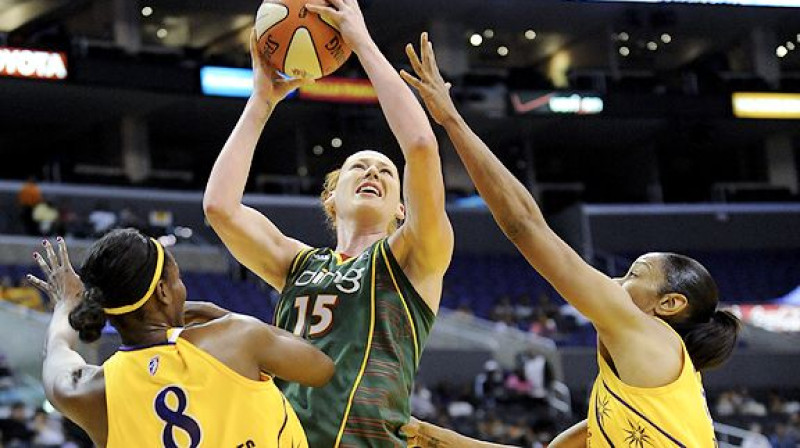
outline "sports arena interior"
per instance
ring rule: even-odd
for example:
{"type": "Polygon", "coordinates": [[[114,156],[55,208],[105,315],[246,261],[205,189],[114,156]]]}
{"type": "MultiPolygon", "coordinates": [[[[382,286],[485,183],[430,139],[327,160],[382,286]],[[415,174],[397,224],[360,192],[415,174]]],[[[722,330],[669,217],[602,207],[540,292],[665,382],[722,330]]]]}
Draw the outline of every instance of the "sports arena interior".
{"type": "MultiPolygon", "coordinates": [[[[397,69],[410,69],[403,47],[429,30],[445,78],[453,84],[453,98],[471,126],[536,197],[553,229],[587,260],[607,275],[622,275],[638,254],[669,250],[692,256],[707,266],[719,285],[722,303],[746,323],[738,347],[728,364],[704,377],[708,406],[715,422],[720,447],[800,447],[800,156],[800,3],[795,0],[666,2],[552,0],[360,0],[372,37],[397,69]]],[[[86,436],[45,402],[41,381],[41,350],[52,304],[25,280],[26,273],[40,274],[31,257],[43,238],[64,235],[78,267],[83,249],[112,228],[135,227],[158,239],[177,256],[191,300],[207,300],[271,323],[278,294],[232,259],[203,217],[202,195],[211,167],[247,100],[251,62],[247,47],[258,0],[0,0],[0,271],[0,447],[91,447],[86,436]]],[[[544,447],[561,430],[586,417],[588,395],[596,371],[596,331],[539,276],[505,238],[473,186],[445,133],[438,130],[450,218],[455,232],[455,256],[445,278],[441,312],[423,357],[412,400],[413,415],[480,439],[526,447],[544,447]]],[[[255,157],[245,200],[299,239],[315,246],[333,243],[318,200],[325,175],[358,149],[378,149],[402,166],[402,156],[355,55],[336,73],[300,90],[282,103],[266,127],[255,157]]],[[[81,349],[90,362],[102,362],[120,343],[110,330],[99,343],[81,349]]]]}

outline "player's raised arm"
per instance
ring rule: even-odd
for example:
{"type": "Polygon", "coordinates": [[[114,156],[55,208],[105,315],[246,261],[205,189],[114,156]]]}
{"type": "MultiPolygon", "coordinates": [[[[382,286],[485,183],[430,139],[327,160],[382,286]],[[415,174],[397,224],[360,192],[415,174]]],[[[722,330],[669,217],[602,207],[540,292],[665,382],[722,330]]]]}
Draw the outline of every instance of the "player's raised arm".
{"type": "Polygon", "coordinates": [[[417,58],[412,49],[409,53],[417,78],[402,71],[401,76],[411,85],[418,90],[434,119],[445,128],[476,187],[502,230],[517,247],[531,265],[555,287],[562,296],[592,321],[601,333],[607,330],[617,335],[624,331],[637,330],[637,325],[620,325],[620,319],[641,322],[646,316],[633,303],[625,291],[614,281],[589,265],[549,228],[538,206],[530,193],[499,160],[486,145],[470,128],[458,112],[450,97],[449,85],[445,83],[435,62],[432,46],[424,44],[421,49],[424,64],[414,63],[417,58]]]}
{"type": "MultiPolygon", "coordinates": [[[[384,115],[405,157],[404,194],[406,217],[404,225],[391,241],[392,248],[398,260],[410,276],[424,283],[427,277],[440,277],[447,268],[452,255],[453,243],[452,228],[445,212],[445,192],[437,141],[424,110],[414,95],[379,49],[369,34],[357,0],[331,0],[332,7],[308,5],[309,10],[325,14],[336,23],[346,42],[357,55],[377,93],[384,115]]],[[[432,294],[424,298],[434,310],[438,309],[439,294],[432,294]]],[[[422,38],[427,42],[427,36],[422,38]]]]}
{"type": "Polygon", "coordinates": [[[45,241],[46,260],[37,252],[34,257],[41,268],[47,281],[42,280],[32,275],[27,276],[29,280],[55,303],[53,315],[47,332],[42,375],[45,393],[49,401],[61,412],[72,420],[89,429],[94,439],[104,432],[105,394],[102,371],[99,366],[89,365],[75,349],[79,334],[70,326],[69,315],[82,299],[83,285],[70,263],[64,241],[59,238],[59,255],[56,254],[49,242],[45,241]]]}
{"type": "Polygon", "coordinates": [[[254,90],[239,121],[225,144],[212,169],[204,196],[203,205],[205,214],[210,224],[236,259],[276,289],[281,290],[291,262],[295,255],[306,246],[298,241],[284,235],[268,218],[258,211],[243,204],[242,200],[255,149],[265,125],[277,104],[290,92],[307,81],[301,80],[285,80],[268,64],[258,49],[253,34],[250,45],[254,75],[254,90]]]}

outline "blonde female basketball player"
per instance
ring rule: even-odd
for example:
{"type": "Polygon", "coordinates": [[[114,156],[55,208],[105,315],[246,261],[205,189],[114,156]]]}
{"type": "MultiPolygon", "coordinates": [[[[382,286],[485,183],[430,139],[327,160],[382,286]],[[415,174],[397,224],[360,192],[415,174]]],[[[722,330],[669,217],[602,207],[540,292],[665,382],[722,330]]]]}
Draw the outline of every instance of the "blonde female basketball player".
{"type": "Polygon", "coordinates": [[[319,390],[287,383],[282,389],[296,410],[313,448],[354,447],[392,447],[405,444],[397,430],[409,420],[409,396],[421,353],[439,306],[443,277],[451,258],[454,237],[445,210],[445,194],[436,139],[420,104],[372,40],[356,0],[330,0],[331,7],[308,5],[310,12],[326,14],[341,32],[347,44],[355,51],[376,90],[385,115],[405,158],[404,189],[405,205],[401,201],[401,182],[397,167],[384,154],[366,150],[350,156],[337,171],[328,176],[322,200],[338,237],[336,248],[313,248],[284,234],[265,216],[241,202],[257,141],[275,107],[293,85],[279,79],[251,43],[255,73],[255,89],[239,121],[218,158],[210,176],[203,204],[209,222],[236,258],[281,293],[275,324],[306,338],[336,361],[336,374],[329,385],[319,390]]]}
{"type": "MultiPolygon", "coordinates": [[[[320,351],[299,338],[251,318],[210,309],[220,317],[200,325],[183,328],[186,293],[175,259],[157,242],[131,229],[113,231],[91,246],[79,278],[71,266],[64,241],[59,239],[59,257],[45,241],[46,258],[35,255],[48,281],[29,276],[32,282],[49,295],[56,304],[48,332],[42,378],[48,399],[61,412],[83,428],[98,447],[276,447],[308,447],[302,427],[293,410],[265,372],[309,386],[323,386],[333,375],[333,362],[320,351]],[[124,346],[101,366],[88,365],[74,349],[78,338],[89,343],[99,338],[107,318],[118,331],[124,346]]],[[[197,314],[208,318],[208,308],[197,314]]]]}
{"type": "MultiPolygon", "coordinates": [[[[440,75],[430,43],[423,41],[420,60],[410,44],[406,50],[418,78],[402,72],[403,78],[420,92],[435,121],[444,127],[475,184],[501,228],[532,266],[555,287],[566,300],[591,320],[599,334],[597,358],[600,372],[593,388],[588,419],[558,438],[553,446],[640,447],[644,446],[710,448],[715,446],[713,426],[707,410],[699,371],[718,366],[729,357],[735,345],[739,326],[736,317],[717,309],[718,299],[716,285],[706,269],[696,261],[681,255],[662,253],[647,254],[636,260],[624,278],[611,279],[591,267],[549,228],[532,196],[467,125],[456,109],[449,95],[449,88],[440,75]]],[[[442,432],[440,438],[460,446],[471,446],[450,432],[442,432]]],[[[419,443],[429,442],[432,427],[423,424],[419,443]]],[[[418,434],[421,427],[412,425],[410,429],[418,434]]]]}

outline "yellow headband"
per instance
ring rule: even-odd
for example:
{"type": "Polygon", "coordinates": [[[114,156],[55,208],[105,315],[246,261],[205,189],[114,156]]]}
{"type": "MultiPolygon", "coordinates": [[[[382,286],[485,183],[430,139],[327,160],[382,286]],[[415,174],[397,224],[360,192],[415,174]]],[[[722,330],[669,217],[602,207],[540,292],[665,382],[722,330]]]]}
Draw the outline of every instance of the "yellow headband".
{"type": "Polygon", "coordinates": [[[147,291],[142,298],[137,301],[136,303],[115,308],[104,308],[104,312],[109,315],[120,315],[132,312],[142,307],[153,293],[162,273],[164,261],[164,250],[158,241],[152,238],[151,239],[157,248],[157,259],[156,268],[150,285],[147,291]]]}

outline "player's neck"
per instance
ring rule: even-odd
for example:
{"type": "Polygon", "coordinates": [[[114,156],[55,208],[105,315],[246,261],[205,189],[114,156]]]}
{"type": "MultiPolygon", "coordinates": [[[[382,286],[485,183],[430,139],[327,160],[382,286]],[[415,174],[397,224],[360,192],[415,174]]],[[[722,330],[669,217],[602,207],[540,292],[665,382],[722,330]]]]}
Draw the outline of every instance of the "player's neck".
{"type": "Polygon", "coordinates": [[[357,256],[377,241],[387,236],[384,226],[370,227],[340,226],[337,227],[337,241],[336,252],[344,254],[353,257],[357,256]]]}
{"type": "Polygon", "coordinates": [[[121,339],[122,345],[126,347],[133,348],[150,346],[164,343],[167,339],[167,331],[169,326],[161,323],[157,324],[143,322],[133,324],[123,330],[119,331],[121,339]]]}

